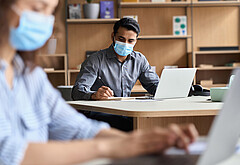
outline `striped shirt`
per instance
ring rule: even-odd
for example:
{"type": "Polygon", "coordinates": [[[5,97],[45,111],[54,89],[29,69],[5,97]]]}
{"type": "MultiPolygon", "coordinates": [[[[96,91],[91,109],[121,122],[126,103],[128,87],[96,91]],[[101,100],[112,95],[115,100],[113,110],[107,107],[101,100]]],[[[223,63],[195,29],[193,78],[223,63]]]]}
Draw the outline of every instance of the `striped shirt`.
{"type": "Polygon", "coordinates": [[[109,124],[88,119],[84,116],[77,112],[62,99],[60,93],[53,88],[43,70],[39,67],[36,67],[31,73],[29,68],[25,68],[24,63],[20,56],[16,55],[13,61],[14,67],[14,73],[13,88],[10,89],[5,76],[5,72],[7,65],[3,60],[0,60],[0,131],[1,129],[0,138],[0,165],[15,165],[20,164],[24,156],[25,151],[29,142],[39,142],[44,143],[50,140],[58,140],[65,141],[75,139],[84,139],[93,138],[101,129],[109,128],[109,124]]]}

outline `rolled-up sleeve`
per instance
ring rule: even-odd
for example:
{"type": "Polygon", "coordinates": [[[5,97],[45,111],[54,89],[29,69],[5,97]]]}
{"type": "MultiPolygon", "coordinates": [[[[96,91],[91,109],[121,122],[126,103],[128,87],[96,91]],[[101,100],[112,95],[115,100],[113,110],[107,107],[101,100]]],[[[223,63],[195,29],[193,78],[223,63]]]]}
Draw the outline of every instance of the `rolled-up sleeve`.
{"type": "Polygon", "coordinates": [[[151,69],[151,67],[148,62],[147,60],[143,55],[142,59],[141,74],[140,72],[139,80],[144,88],[150,93],[150,94],[155,95],[156,89],[159,82],[159,78],[157,74],[151,69]]]}
{"type": "Polygon", "coordinates": [[[82,64],[81,69],[78,75],[74,86],[72,90],[72,99],[75,100],[89,100],[91,99],[91,95],[97,91],[91,91],[91,88],[97,78],[99,66],[100,64],[98,57],[97,58],[98,54],[96,53],[92,55],[82,64]]]}
{"type": "Polygon", "coordinates": [[[5,114],[0,114],[0,128],[1,132],[0,137],[0,164],[3,165],[19,165],[23,159],[24,155],[25,152],[28,145],[28,142],[24,139],[19,137],[11,136],[11,131],[13,131],[7,121],[5,120],[4,115],[5,114]]]}

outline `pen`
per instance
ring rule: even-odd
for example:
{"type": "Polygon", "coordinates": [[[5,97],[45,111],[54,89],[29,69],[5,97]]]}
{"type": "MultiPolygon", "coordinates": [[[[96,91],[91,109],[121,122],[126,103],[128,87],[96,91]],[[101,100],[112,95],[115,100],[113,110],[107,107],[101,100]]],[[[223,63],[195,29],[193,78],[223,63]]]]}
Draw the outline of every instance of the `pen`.
{"type": "Polygon", "coordinates": [[[107,86],[105,82],[104,82],[100,76],[98,78],[104,86],[107,86]]]}
{"type": "MultiPolygon", "coordinates": [[[[102,85],[108,87],[101,77],[99,75],[98,79],[101,81],[102,85]]],[[[113,97],[114,95],[114,94],[112,90],[110,88],[110,90],[112,94],[113,97]]]]}

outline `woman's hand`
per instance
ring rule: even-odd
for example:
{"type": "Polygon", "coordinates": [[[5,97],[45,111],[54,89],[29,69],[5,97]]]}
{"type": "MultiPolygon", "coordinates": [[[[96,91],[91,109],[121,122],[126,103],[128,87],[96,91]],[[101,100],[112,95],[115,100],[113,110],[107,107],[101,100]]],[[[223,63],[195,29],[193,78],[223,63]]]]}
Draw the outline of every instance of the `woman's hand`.
{"type": "Polygon", "coordinates": [[[125,158],[146,154],[157,153],[161,153],[170,147],[175,146],[182,148],[188,151],[187,147],[191,143],[196,140],[198,134],[196,129],[193,124],[184,125],[180,125],[172,124],[167,129],[161,128],[155,128],[151,130],[145,131],[147,130],[135,131],[127,135],[129,136],[119,137],[115,138],[105,139],[100,142],[98,147],[103,155],[102,156],[116,159],[125,158]]]}

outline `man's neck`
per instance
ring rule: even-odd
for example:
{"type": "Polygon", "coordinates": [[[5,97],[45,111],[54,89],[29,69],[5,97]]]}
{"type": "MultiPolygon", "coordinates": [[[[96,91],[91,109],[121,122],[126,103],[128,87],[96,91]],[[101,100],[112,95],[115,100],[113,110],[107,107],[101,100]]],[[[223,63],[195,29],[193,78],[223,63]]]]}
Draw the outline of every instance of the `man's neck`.
{"type": "Polygon", "coordinates": [[[119,61],[123,63],[127,58],[129,56],[121,56],[117,54],[116,55],[119,61]]]}

